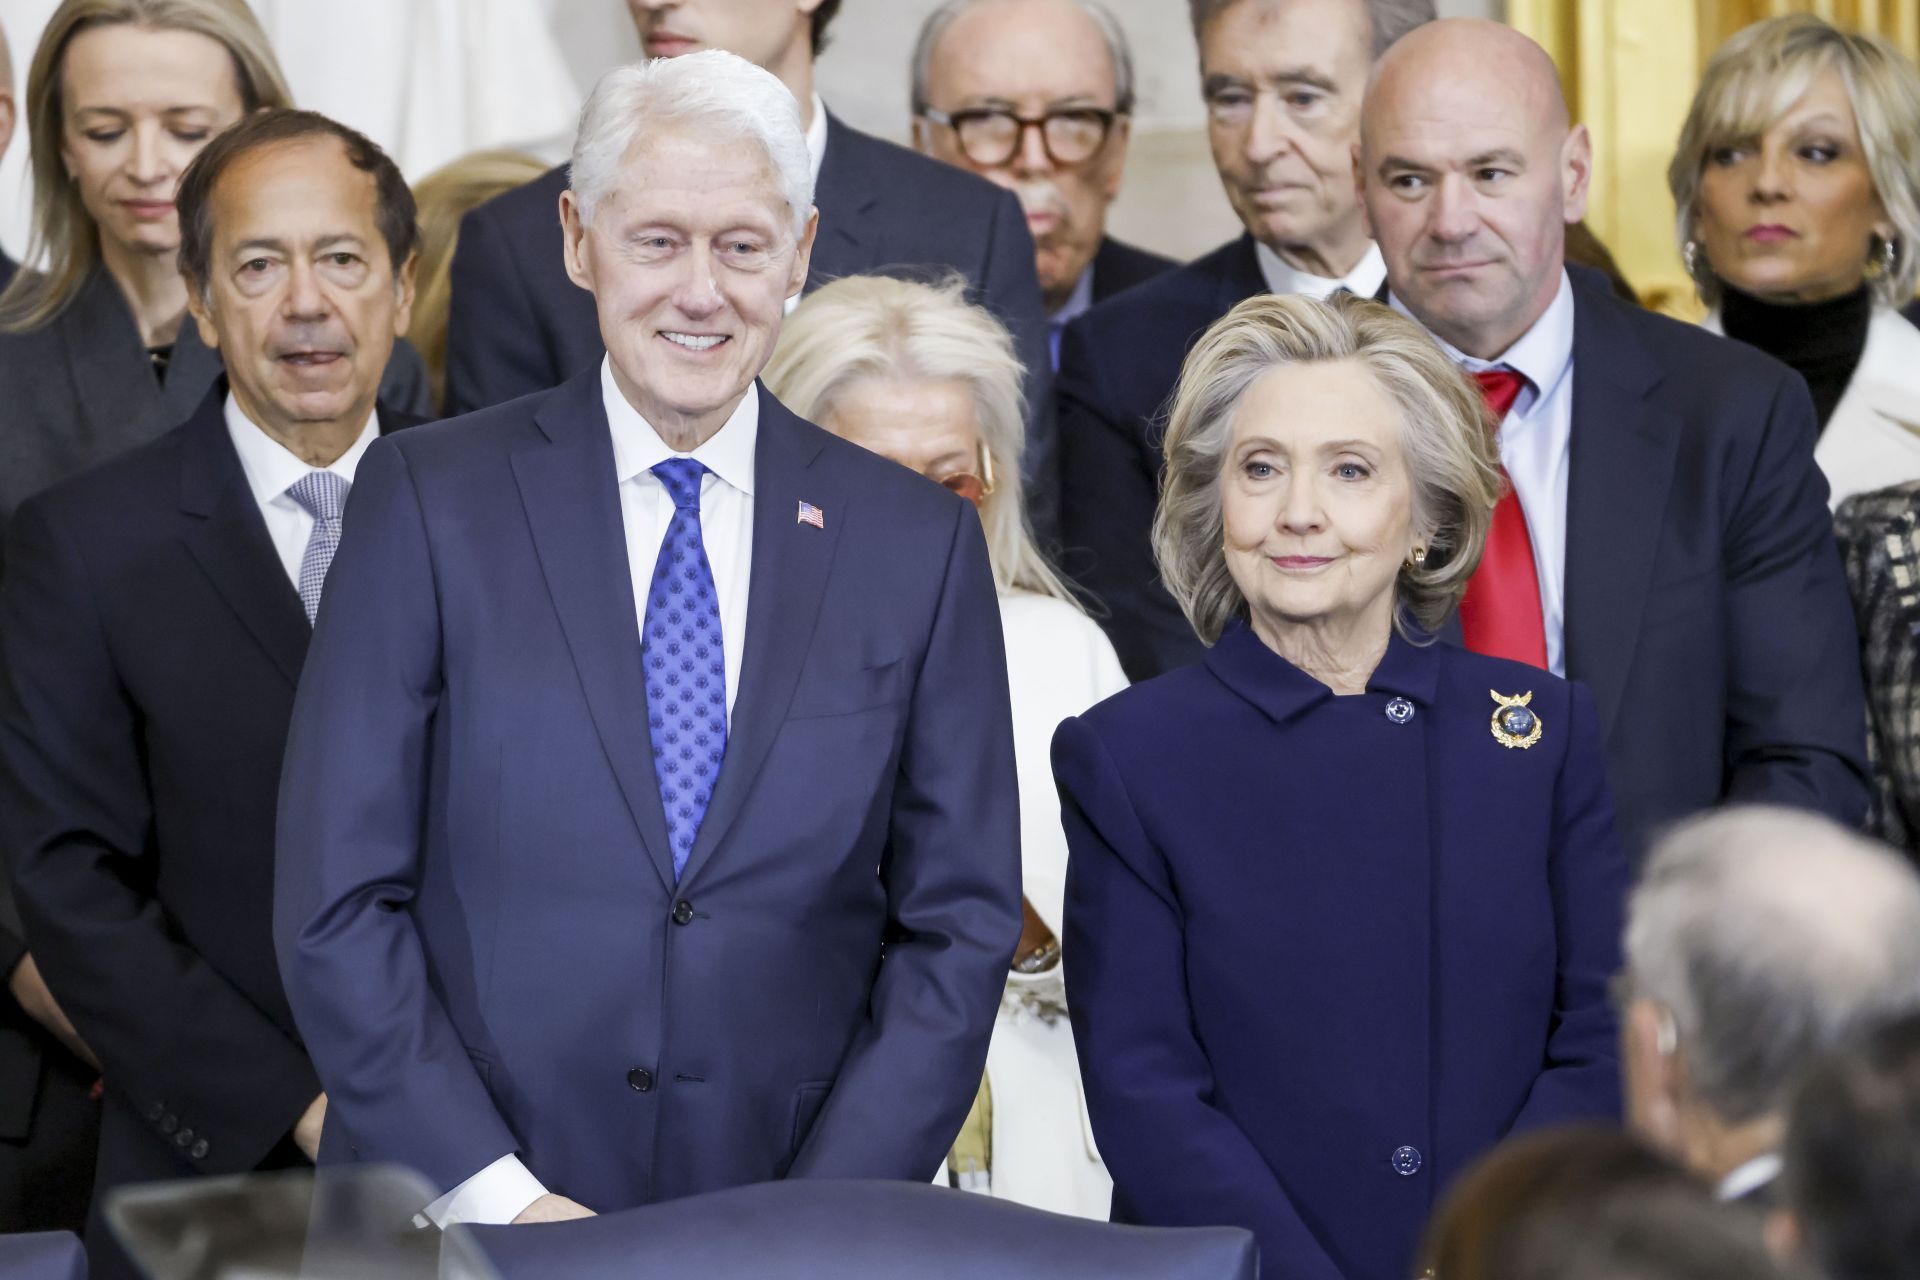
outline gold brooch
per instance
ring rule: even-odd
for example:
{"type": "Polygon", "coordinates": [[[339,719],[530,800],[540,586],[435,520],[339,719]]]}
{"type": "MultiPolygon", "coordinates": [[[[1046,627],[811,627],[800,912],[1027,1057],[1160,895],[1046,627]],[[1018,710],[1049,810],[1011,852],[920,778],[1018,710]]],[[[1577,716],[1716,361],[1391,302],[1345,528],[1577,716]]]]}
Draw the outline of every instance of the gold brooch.
{"type": "Polygon", "coordinates": [[[1508,748],[1529,748],[1540,740],[1542,733],[1542,724],[1539,716],[1528,708],[1533,695],[1531,691],[1519,696],[1504,696],[1490,689],[1490,693],[1497,705],[1491,719],[1491,730],[1496,741],[1508,748]]]}

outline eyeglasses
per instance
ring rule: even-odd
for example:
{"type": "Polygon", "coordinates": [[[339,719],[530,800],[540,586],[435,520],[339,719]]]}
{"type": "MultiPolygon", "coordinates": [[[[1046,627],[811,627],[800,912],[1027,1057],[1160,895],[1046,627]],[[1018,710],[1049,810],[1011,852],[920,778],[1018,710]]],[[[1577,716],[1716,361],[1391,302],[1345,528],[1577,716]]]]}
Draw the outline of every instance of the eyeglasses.
{"type": "Polygon", "coordinates": [[[995,491],[990,453],[983,447],[980,452],[980,475],[963,472],[933,477],[939,483],[964,499],[977,506],[995,491]]]}
{"type": "Polygon", "coordinates": [[[1000,108],[977,108],[948,113],[928,108],[922,113],[925,118],[954,130],[961,150],[970,163],[987,169],[1011,163],[1019,152],[1028,129],[1039,129],[1045,152],[1054,165],[1064,168],[1085,164],[1104,147],[1118,112],[1096,108],[1073,108],[1051,111],[1039,118],[1024,117],[1000,108]]]}

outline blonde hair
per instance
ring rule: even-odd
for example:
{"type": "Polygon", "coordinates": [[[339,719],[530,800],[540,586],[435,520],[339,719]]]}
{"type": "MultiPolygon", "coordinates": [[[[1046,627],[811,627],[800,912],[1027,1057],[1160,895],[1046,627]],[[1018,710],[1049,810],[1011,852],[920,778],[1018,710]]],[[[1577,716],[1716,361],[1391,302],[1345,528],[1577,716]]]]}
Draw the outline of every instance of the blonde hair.
{"type": "Polygon", "coordinates": [[[769,390],[798,415],[816,422],[831,415],[837,400],[856,384],[877,379],[959,381],[969,388],[995,486],[978,507],[998,590],[1025,590],[1076,603],[1069,589],[1039,551],[1026,520],[1020,461],[1025,441],[1023,369],[1006,328],[987,311],[966,301],[964,283],[956,279],[937,286],[879,276],[850,276],[816,290],[787,318],[776,350],[763,375],[769,390]]]}
{"type": "Polygon", "coordinates": [[[476,206],[540,177],[548,167],[537,158],[511,150],[486,150],[465,155],[433,171],[413,187],[421,235],[417,282],[409,338],[427,365],[435,405],[444,400],[447,335],[451,300],[451,267],[462,217],[476,206]]]}
{"type": "MultiPolygon", "coordinates": [[[[1905,306],[1920,282],[1920,72],[1892,44],[1879,36],[1844,31],[1817,17],[1799,14],[1763,20],[1736,33],[1715,52],[1704,72],[1669,167],[1668,183],[1676,205],[1676,235],[1682,248],[1695,239],[1701,176],[1714,148],[1759,137],[1803,96],[1812,80],[1828,68],[1838,72],[1849,96],[1876,194],[1895,229],[1892,267],[1871,280],[1875,301],[1881,306],[1905,306]]],[[[1719,301],[1721,284],[1701,257],[1694,279],[1701,298],[1711,306],[1719,301]]]]}
{"type": "Polygon", "coordinates": [[[291,96],[266,34],[244,0],[64,0],[44,29],[29,71],[24,110],[28,120],[33,205],[32,228],[25,262],[45,261],[45,271],[21,270],[0,298],[0,331],[19,332],[43,326],[70,303],[100,259],[99,233],[62,161],[62,136],[66,121],[63,76],[65,53],[75,37],[88,29],[126,23],[147,29],[188,31],[209,37],[224,46],[232,59],[244,111],[291,106],[291,96]]]}
{"type": "Polygon", "coordinates": [[[1324,303],[1299,295],[1263,295],[1242,302],[1208,330],[1188,355],[1176,389],[1163,448],[1167,469],[1151,535],[1161,577],[1203,642],[1213,645],[1231,620],[1247,617],[1247,605],[1225,561],[1221,480],[1240,403],[1254,383],[1277,367],[1334,361],[1356,361],[1398,406],[1402,416],[1402,442],[1412,480],[1413,529],[1428,549],[1423,564],[1402,566],[1396,584],[1395,627],[1411,639],[1407,616],[1425,632],[1435,631],[1458,604],[1477,565],[1503,482],[1483,396],[1419,325],[1385,306],[1340,292],[1324,303]]]}

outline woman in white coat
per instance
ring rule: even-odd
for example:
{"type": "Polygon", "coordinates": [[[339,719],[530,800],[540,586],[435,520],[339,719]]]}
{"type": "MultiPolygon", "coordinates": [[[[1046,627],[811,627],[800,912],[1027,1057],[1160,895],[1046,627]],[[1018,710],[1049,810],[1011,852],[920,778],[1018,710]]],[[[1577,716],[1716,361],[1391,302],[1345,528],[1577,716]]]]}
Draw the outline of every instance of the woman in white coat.
{"type": "Polygon", "coordinates": [[[1847,32],[1808,14],[1757,22],[1726,41],[1707,66],[1669,171],[1684,261],[1711,313],[1707,325],[1767,351],[1799,371],[1809,384],[1822,428],[1816,452],[1836,507],[1852,495],[1920,478],[1920,331],[1901,312],[1920,282],[1920,69],[1881,37],[1847,32]]]}
{"type": "Polygon", "coordinates": [[[1024,514],[1018,461],[1024,440],[1022,370],[1007,332],[988,312],[965,301],[962,285],[934,286],[882,277],[855,276],[819,288],[790,315],[763,379],[771,392],[799,415],[921,473],[975,503],[984,526],[999,598],[1013,712],[1019,789],[1026,925],[1009,974],[978,1100],[947,1162],[949,1183],[1052,1211],[1106,1219],[1112,1188],[1087,1126],[1073,1041],[1065,1010],[1060,944],[1067,849],[1048,755],[1054,729],[1127,684],[1112,647],[1036,548],[1024,514]]]}

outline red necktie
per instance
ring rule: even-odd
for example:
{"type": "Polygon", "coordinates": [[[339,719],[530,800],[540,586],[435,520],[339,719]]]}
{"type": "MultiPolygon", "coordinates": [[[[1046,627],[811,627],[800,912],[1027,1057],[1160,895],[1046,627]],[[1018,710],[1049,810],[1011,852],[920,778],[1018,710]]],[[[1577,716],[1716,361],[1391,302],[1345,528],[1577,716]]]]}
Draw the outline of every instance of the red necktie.
{"type": "MultiPolygon", "coordinates": [[[[1494,511],[1481,562],[1470,581],[1459,610],[1465,646],[1476,652],[1522,661],[1544,669],[1548,666],[1538,579],[1528,524],[1517,494],[1509,482],[1494,511]]],[[[1525,383],[1524,376],[1510,369],[1500,368],[1473,373],[1495,423],[1503,421],[1525,383]]]]}

